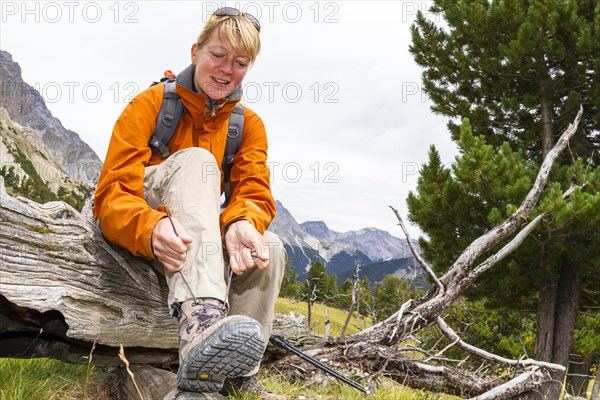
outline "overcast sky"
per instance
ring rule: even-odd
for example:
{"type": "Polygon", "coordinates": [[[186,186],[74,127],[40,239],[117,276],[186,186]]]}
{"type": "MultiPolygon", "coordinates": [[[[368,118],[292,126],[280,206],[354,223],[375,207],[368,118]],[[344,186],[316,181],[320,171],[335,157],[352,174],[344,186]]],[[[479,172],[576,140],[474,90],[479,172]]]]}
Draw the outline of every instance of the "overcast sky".
{"type": "MultiPolygon", "coordinates": [[[[420,71],[409,52],[410,27],[418,9],[427,10],[430,1],[267,1],[247,2],[153,1],[44,2],[1,1],[0,48],[9,52],[21,66],[24,80],[39,90],[53,114],[68,128],[75,131],[104,159],[113,124],[131,97],[162,76],[165,68],[178,72],[190,64],[190,49],[208,16],[221,5],[235,6],[258,17],[261,23],[262,52],[244,82],[246,104],[261,116],[267,128],[273,194],[299,221],[322,220],[333,230],[344,231],[370,227],[384,229],[398,237],[402,234],[388,205],[394,206],[407,217],[406,197],[416,186],[419,166],[427,160],[428,147],[435,143],[445,163],[450,163],[457,152],[446,128],[446,118],[431,114],[429,102],[421,90],[420,71]]],[[[418,227],[410,226],[411,235],[418,236],[418,227]]]]}

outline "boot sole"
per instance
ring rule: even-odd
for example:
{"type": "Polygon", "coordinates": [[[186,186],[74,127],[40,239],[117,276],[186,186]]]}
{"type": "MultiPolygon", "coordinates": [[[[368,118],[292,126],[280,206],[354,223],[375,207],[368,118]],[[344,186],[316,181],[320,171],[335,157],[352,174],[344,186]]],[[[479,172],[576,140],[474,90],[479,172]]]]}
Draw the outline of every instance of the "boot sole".
{"type": "Polygon", "coordinates": [[[251,318],[239,318],[224,324],[190,351],[180,367],[177,376],[177,385],[179,389],[198,392],[217,392],[222,389],[223,381],[228,377],[237,377],[247,375],[260,363],[265,345],[261,324],[251,318]]]}

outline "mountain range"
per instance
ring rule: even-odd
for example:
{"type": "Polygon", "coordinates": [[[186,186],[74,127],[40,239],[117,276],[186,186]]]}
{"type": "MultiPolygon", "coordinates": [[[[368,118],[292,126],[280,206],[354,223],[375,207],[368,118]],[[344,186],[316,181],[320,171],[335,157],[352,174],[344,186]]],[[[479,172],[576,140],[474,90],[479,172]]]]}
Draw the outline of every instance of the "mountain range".
{"type": "MultiPolygon", "coordinates": [[[[0,162],[4,177],[12,167],[11,179],[20,182],[35,175],[54,193],[74,193],[87,196],[95,184],[102,163],[92,149],[74,132],[65,128],[59,120],[53,116],[39,93],[22,79],[21,69],[8,52],[0,50],[0,153],[0,162]]],[[[292,267],[301,281],[305,279],[307,271],[313,261],[320,261],[325,265],[329,274],[337,274],[339,283],[350,277],[357,262],[361,264],[361,276],[365,275],[375,284],[388,274],[419,283],[412,286],[421,287],[426,284],[406,241],[393,236],[385,231],[374,228],[366,228],[355,231],[339,232],[332,230],[322,221],[307,221],[299,224],[281,202],[276,201],[277,214],[268,229],[280,236],[286,248],[292,267]]]]}
{"type": "MultiPolygon", "coordinates": [[[[365,275],[374,283],[381,281],[385,275],[391,274],[399,278],[412,281],[418,280],[414,287],[422,287],[426,286],[423,276],[423,272],[409,248],[407,241],[393,236],[387,232],[376,228],[366,228],[355,231],[339,232],[329,229],[324,221],[310,221],[298,223],[292,215],[280,201],[276,201],[277,214],[268,229],[280,236],[288,253],[292,269],[298,274],[298,279],[303,281],[306,277],[309,268],[313,261],[318,261],[324,264],[329,274],[337,274],[339,284],[351,276],[356,263],[360,262],[361,268],[360,277],[365,275]]],[[[418,250],[418,243],[412,243],[418,250]]]]}

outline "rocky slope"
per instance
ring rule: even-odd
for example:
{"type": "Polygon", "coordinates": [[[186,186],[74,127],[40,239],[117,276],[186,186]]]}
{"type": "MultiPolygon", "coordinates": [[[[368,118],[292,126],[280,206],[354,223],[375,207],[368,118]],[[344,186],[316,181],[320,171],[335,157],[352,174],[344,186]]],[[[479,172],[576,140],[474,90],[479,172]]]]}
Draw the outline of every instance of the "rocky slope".
{"type": "Polygon", "coordinates": [[[85,199],[90,193],[91,187],[78,180],[71,177],[64,171],[62,163],[63,159],[62,154],[49,148],[36,134],[31,128],[22,126],[11,120],[6,110],[0,107],[0,172],[4,179],[9,193],[27,195],[23,192],[28,192],[30,198],[44,202],[60,197],[74,206],[80,206],[85,199]]]}
{"type": "Polygon", "coordinates": [[[44,100],[35,88],[23,81],[19,64],[14,61],[10,53],[0,50],[0,108],[4,108],[12,121],[24,127],[29,127],[41,140],[45,145],[55,153],[53,159],[57,161],[63,172],[75,179],[80,180],[89,185],[95,185],[101,166],[101,161],[95,153],[86,143],[82,141],[78,134],[65,128],[59,120],[53,116],[46,106],[44,100]]]}

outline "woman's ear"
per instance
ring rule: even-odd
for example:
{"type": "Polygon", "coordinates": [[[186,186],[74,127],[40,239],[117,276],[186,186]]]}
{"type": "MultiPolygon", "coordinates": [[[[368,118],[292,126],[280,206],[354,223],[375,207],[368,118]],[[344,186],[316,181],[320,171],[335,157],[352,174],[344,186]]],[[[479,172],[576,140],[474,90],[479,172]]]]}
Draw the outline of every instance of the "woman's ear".
{"type": "Polygon", "coordinates": [[[196,65],[197,63],[199,50],[200,50],[197,44],[195,43],[194,43],[191,48],[191,61],[193,65],[196,65]]]}

